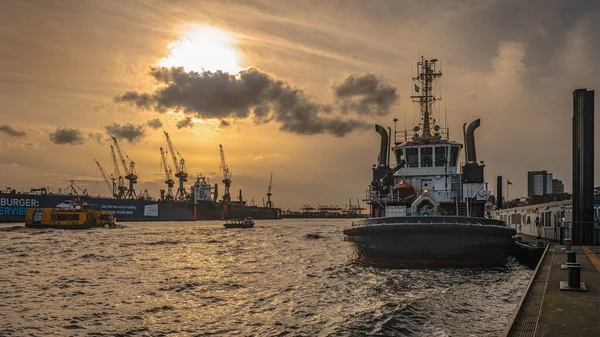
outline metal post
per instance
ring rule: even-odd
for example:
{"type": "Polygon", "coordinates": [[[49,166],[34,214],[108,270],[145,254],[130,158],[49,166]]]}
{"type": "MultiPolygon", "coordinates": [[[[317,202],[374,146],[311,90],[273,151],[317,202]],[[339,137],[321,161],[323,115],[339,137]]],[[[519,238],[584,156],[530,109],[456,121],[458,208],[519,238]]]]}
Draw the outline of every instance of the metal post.
{"type": "Polygon", "coordinates": [[[577,263],[569,263],[567,264],[568,270],[568,284],[569,288],[573,288],[577,289],[580,288],[580,276],[581,264],[577,263]]]}
{"type": "Polygon", "coordinates": [[[576,251],[574,250],[568,250],[567,252],[566,250],[567,258],[567,263],[576,263],[576,251]]]}

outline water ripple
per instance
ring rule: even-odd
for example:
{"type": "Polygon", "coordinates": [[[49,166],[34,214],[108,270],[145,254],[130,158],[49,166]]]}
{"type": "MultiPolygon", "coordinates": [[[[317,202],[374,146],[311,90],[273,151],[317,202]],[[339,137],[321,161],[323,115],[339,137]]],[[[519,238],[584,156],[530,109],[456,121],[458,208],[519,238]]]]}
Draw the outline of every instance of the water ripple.
{"type": "Polygon", "coordinates": [[[4,260],[0,274],[0,299],[4,307],[0,312],[0,335],[71,336],[136,336],[140,335],[217,336],[496,336],[502,331],[515,306],[531,272],[511,259],[506,267],[491,269],[400,270],[366,267],[354,262],[354,253],[350,245],[342,240],[342,229],[349,224],[344,220],[297,220],[257,221],[256,228],[244,230],[224,230],[220,221],[195,222],[131,223],[116,229],[101,229],[74,231],[26,229],[21,226],[0,225],[0,253],[4,260]]]}

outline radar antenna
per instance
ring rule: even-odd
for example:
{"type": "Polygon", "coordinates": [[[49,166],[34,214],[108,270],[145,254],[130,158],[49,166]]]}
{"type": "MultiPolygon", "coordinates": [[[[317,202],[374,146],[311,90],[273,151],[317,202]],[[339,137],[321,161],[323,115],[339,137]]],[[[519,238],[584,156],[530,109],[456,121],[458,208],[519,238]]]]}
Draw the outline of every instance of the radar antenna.
{"type": "Polygon", "coordinates": [[[421,56],[421,61],[417,62],[417,76],[413,78],[415,95],[411,96],[413,102],[420,103],[420,111],[422,122],[422,127],[417,126],[413,129],[414,133],[413,140],[432,140],[441,139],[440,128],[435,122],[432,115],[433,103],[442,99],[434,96],[433,87],[434,80],[442,76],[442,73],[436,69],[436,65],[437,59],[427,60],[421,56]],[[434,124],[432,128],[431,124],[434,124]]]}

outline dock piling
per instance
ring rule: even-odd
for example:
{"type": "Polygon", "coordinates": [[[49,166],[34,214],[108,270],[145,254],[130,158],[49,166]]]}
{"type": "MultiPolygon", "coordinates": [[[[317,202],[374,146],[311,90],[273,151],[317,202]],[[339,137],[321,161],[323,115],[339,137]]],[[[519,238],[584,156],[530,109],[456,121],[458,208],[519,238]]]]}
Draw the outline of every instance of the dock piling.
{"type": "Polygon", "coordinates": [[[567,262],[568,274],[568,281],[560,281],[560,290],[573,291],[587,291],[587,289],[584,282],[581,282],[580,272],[581,272],[581,263],[571,263],[567,262]]]}
{"type": "Polygon", "coordinates": [[[580,276],[581,264],[577,263],[569,263],[567,264],[568,270],[568,284],[570,288],[579,288],[580,286],[580,276]]]}
{"type": "Polygon", "coordinates": [[[571,249],[566,251],[567,257],[567,263],[576,263],[576,251],[571,249]]]}

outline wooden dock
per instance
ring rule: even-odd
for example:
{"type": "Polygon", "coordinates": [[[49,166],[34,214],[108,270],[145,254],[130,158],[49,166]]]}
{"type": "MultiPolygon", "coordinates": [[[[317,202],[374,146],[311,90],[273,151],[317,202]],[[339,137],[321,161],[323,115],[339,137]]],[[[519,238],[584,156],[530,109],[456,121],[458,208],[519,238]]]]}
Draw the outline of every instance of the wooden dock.
{"type": "Polygon", "coordinates": [[[580,279],[585,285],[587,291],[561,290],[561,281],[567,281],[569,271],[560,268],[567,264],[567,255],[564,246],[548,242],[545,251],[532,276],[526,290],[511,319],[503,336],[536,337],[590,336],[596,337],[600,335],[600,247],[573,246],[572,248],[576,253],[576,263],[581,264],[580,279]]]}

